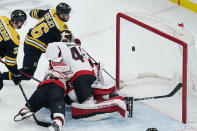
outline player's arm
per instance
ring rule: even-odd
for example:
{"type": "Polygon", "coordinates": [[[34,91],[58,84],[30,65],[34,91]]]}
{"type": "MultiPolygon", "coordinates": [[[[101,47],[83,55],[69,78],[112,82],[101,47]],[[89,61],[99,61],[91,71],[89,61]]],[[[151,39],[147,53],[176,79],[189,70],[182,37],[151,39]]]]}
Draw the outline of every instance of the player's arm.
{"type": "Polygon", "coordinates": [[[6,49],[5,62],[5,63],[9,71],[14,74],[19,73],[17,67],[17,59],[18,49],[18,45],[16,45],[12,40],[8,40],[10,41],[6,43],[6,47],[7,45],[6,49]]]}
{"type": "Polygon", "coordinates": [[[53,60],[57,59],[61,57],[61,53],[59,48],[58,47],[58,43],[57,43],[53,42],[55,43],[50,43],[47,47],[46,51],[45,55],[46,53],[46,58],[49,60],[53,60]]]}
{"type": "Polygon", "coordinates": [[[29,14],[32,18],[39,19],[43,17],[49,10],[50,9],[45,10],[39,9],[35,9],[31,10],[29,14]]]}
{"type": "Polygon", "coordinates": [[[19,71],[18,72],[17,62],[18,46],[18,44],[16,44],[11,40],[9,40],[6,44],[7,47],[6,48],[5,62],[7,69],[8,67],[9,72],[8,74],[9,80],[13,80],[13,81],[16,85],[20,83],[21,79],[21,75],[19,71]]]}

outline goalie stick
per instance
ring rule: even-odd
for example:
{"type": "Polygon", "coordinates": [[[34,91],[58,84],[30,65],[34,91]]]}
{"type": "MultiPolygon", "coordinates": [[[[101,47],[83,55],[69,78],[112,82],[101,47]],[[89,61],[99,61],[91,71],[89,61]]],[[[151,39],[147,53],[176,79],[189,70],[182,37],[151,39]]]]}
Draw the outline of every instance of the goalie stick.
{"type": "Polygon", "coordinates": [[[178,92],[181,87],[182,87],[182,83],[178,83],[177,85],[169,94],[165,95],[158,96],[148,97],[138,98],[134,98],[133,101],[135,101],[148,100],[153,99],[164,98],[173,96],[176,92],[178,92]]]}
{"type": "MultiPolygon", "coordinates": [[[[93,63],[97,63],[98,65],[98,62],[88,53],[82,48],[81,49],[95,62],[93,63]]],[[[109,75],[113,80],[117,80],[115,78],[104,69],[103,69],[105,73],[109,75]]]]}
{"type": "MultiPolygon", "coordinates": [[[[33,117],[37,125],[44,127],[48,127],[52,124],[51,123],[40,121],[36,118],[35,114],[33,114],[33,117]]],[[[23,89],[21,84],[19,82],[19,86],[24,97],[26,101],[29,108],[31,108],[26,95],[23,89]]],[[[14,120],[17,122],[15,119],[15,118],[17,115],[14,117],[14,120]]]]}
{"type": "Polygon", "coordinates": [[[145,100],[156,99],[161,98],[172,97],[175,93],[179,91],[179,90],[182,86],[182,83],[178,83],[177,85],[169,94],[165,95],[158,96],[148,97],[138,98],[128,97],[124,97],[125,100],[127,104],[127,109],[129,112],[128,118],[129,116],[131,119],[133,112],[133,101],[138,101],[145,100]]]}

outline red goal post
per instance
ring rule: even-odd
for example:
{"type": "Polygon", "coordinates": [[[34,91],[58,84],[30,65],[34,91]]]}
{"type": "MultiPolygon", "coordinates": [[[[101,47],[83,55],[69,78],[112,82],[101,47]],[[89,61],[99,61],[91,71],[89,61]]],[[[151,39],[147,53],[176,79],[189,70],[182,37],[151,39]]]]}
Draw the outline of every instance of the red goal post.
{"type": "MultiPolygon", "coordinates": [[[[187,122],[187,81],[188,75],[187,77],[188,71],[187,67],[188,65],[188,45],[187,40],[183,41],[188,37],[183,36],[184,38],[182,39],[181,33],[186,33],[185,32],[181,32],[182,30],[183,29],[178,29],[178,30],[172,26],[170,26],[161,20],[159,22],[161,21],[161,23],[154,27],[154,23],[158,23],[157,17],[145,14],[137,13],[127,13],[129,14],[118,13],[116,19],[116,84],[117,88],[120,88],[121,81],[125,82],[124,78],[121,78],[121,66],[124,66],[123,64],[121,65],[121,59],[122,59],[120,54],[125,51],[126,50],[129,52],[133,52],[133,43],[136,43],[135,42],[137,38],[131,39],[133,40],[127,40],[130,42],[126,42],[123,40],[121,40],[121,37],[125,37],[123,34],[126,32],[132,34],[127,36],[126,37],[133,37],[132,35],[136,32],[132,30],[134,29],[128,30],[126,29],[131,27],[129,27],[130,22],[131,23],[135,26],[139,28],[142,33],[141,28],[147,32],[152,32],[153,36],[155,37],[154,39],[159,37],[159,40],[161,36],[163,38],[161,39],[166,39],[165,42],[168,41],[172,41],[174,45],[175,44],[181,46],[182,57],[181,60],[181,78],[180,82],[181,81],[183,85],[182,90],[182,122],[185,123],[187,122]],[[181,36],[181,38],[178,37],[173,35],[174,32],[181,36]],[[125,44],[126,45],[125,50],[121,50],[123,44],[125,44]],[[127,23],[125,24],[121,24],[121,20],[127,21],[127,23]],[[169,33],[172,27],[173,32],[172,34],[168,33],[169,30],[169,33]],[[124,28],[128,31],[122,31],[122,28],[124,28]],[[165,28],[169,28],[168,27],[170,28],[166,31],[165,32],[165,28]],[[132,50],[127,50],[126,48],[128,48],[132,49],[132,50]],[[127,27],[122,27],[124,26],[129,26],[127,27]],[[157,36],[154,35],[159,35],[157,36]]],[[[130,68],[125,71],[125,73],[129,72],[130,68]]],[[[129,56],[127,61],[126,65],[127,64],[130,58],[129,56]]],[[[136,50],[135,52],[138,51],[138,48],[134,49],[136,50]]],[[[142,44],[144,42],[138,42],[142,44]]],[[[162,73],[160,77],[164,77],[162,75],[162,73]]],[[[125,77],[131,77],[129,75],[125,77]]],[[[133,54],[129,53],[127,55],[133,54]]],[[[179,27],[177,28],[181,28],[183,27],[179,27]]],[[[173,44],[169,42],[171,45],[173,44]]],[[[149,76],[151,75],[147,75],[147,77],[149,76]]],[[[158,43],[158,40],[157,42],[154,43],[158,43]]],[[[189,34],[188,36],[190,38],[189,34]]],[[[125,55],[121,56],[124,57],[124,56],[125,55]]],[[[127,38],[130,39],[132,38],[127,38]]]]}

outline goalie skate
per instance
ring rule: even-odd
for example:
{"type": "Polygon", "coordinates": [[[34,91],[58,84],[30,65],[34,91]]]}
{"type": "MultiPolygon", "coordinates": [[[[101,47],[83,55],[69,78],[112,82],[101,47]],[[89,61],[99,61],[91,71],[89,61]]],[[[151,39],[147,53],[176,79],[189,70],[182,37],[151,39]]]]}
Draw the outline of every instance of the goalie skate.
{"type": "Polygon", "coordinates": [[[127,107],[127,110],[129,113],[128,117],[132,117],[133,111],[133,97],[124,97],[125,102],[127,107]]]}

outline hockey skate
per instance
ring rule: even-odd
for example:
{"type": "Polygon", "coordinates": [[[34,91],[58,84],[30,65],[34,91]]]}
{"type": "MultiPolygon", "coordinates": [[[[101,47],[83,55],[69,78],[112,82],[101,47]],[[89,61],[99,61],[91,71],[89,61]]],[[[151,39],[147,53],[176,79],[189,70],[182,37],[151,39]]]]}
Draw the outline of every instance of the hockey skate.
{"type": "Polygon", "coordinates": [[[50,127],[49,125],[49,131],[60,131],[59,125],[54,121],[51,125],[50,127]]]}
{"type": "Polygon", "coordinates": [[[128,118],[129,116],[131,119],[133,112],[133,97],[124,97],[125,102],[127,107],[127,111],[129,112],[128,118]]]}
{"type": "Polygon", "coordinates": [[[34,113],[30,111],[30,110],[26,108],[22,108],[19,112],[14,118],[14,119],[16,122],[21,121],[25,119],[27,119],[33,115],[34,113]]]}

